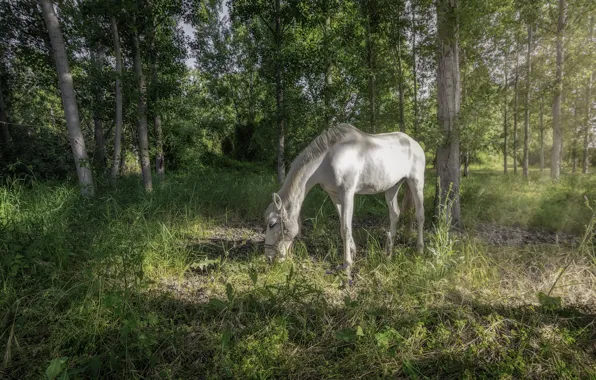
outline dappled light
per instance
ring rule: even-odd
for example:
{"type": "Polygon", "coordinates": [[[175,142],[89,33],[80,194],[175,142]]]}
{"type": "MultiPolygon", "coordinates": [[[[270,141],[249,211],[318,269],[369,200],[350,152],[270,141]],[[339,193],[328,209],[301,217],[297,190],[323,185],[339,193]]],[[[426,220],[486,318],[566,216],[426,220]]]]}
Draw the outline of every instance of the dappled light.
{"type": "Polygon", "coordinates": [[[596,67],[596,0],[258,0],[0,0],[0,379],[596,379],[596,140],[594,74],[596,67]]]}

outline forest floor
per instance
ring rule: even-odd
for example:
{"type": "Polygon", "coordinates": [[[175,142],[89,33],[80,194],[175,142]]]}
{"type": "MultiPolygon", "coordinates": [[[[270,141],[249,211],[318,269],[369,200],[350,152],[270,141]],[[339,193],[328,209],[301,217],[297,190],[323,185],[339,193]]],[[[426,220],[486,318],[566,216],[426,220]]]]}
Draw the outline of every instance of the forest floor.
{"type": "Polygon", "coordinates": [[[124,178],[116,188],[99,187],[97,199],[82,201],[75,186],[53,183],[25,183],[17,180],[0,189],[0,378],[350,378],[596,378],[596,252],[594,234],[596,191],[596,175],[566,175],[555,185],[544,172],[532,171],[530,180],[487,168],[472,168],[471,176],[462,180],[462,209],[465,231],[454,235],[443,225],[432,224],[434,177],[429,171],[425,191],[427,218],[424,254],[417,254],[410,239],[400,238],[390,259],[384,253],[384,241],[389,219],[383,196],[356,196],[354,232],[358,248],[353,286],[345,287],[341,273],[328,274],[342,260],[338,216],[323,191],[317,188],[308,195],[302,213],[303,229],[289,261],[269,265],[263,256],[263,213],[276,187],[273,176],[259,171],[202,169],[192,173],[170,173],[148,194],[143,193],[138,176],[124,178]]]}

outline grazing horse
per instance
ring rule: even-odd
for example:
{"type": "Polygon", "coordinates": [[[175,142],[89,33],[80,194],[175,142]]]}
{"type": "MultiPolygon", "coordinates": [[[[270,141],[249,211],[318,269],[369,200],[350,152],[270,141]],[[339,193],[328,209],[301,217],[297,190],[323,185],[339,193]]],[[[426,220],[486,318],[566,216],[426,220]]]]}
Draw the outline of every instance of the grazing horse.
{"type": "Polygon", "coordinates": [[[278,193],[273,193],[273,200],[265,212],[266,227],[265,254],[272,261],[277,254],[283,260],[300,230],[299,215],[305,196],[312,187],[318,184],[327,192],[335,205],[340,218],[344,253],[344,266],[349,278],[356,249],[352,235],[352,221],[355,194],[373,194],[384,192],[390,215],[390,230],[388,234],[387,249],[391,253],[400,211],[398,205],[397,194],[403,182],[407,181],[416,209],[416,217],[418,226],[417,245],[419,251],[423,250],[423,235],[424,215],[423,196],[425,161],[425,155],[420,145],[406,134],[399,132],[376,134],[365,133],[349,124],[339,124],[323,132],[310,143],[293,162],[286,179],[278,193]]]}

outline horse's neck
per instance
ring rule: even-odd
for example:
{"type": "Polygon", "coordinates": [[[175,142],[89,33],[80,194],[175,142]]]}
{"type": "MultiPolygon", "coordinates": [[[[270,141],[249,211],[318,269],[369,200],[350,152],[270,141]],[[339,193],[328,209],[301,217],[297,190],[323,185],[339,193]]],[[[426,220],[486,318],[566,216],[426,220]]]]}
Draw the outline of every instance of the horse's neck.
{"type": "Polygon", "coordinates": [[[321,159],[315,159],[295,171],[290,173],[283,186],[280,191],[280,195],[288,213],[288,217],[297,221],[305,197],[309,190],[316,184],[311,180],[319,165],[321,159]]]}

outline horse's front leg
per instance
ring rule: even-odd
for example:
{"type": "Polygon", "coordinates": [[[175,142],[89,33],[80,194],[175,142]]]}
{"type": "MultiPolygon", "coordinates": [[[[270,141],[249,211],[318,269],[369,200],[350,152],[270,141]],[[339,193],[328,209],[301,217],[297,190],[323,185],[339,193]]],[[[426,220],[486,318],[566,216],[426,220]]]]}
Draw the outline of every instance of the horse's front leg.
{"type": "Polygon", "coordinates": [[[348,278],[351,280],[351,270],[353,263],[353,257],[356,253],[356,249],[352,234],[352,218],[353,214],[354,192],[346,192],[341,197],[342,205],[341,209],[342,213],[341,220],[342,218],[342,232],[344,255],[344,264],[348,278]]]}

